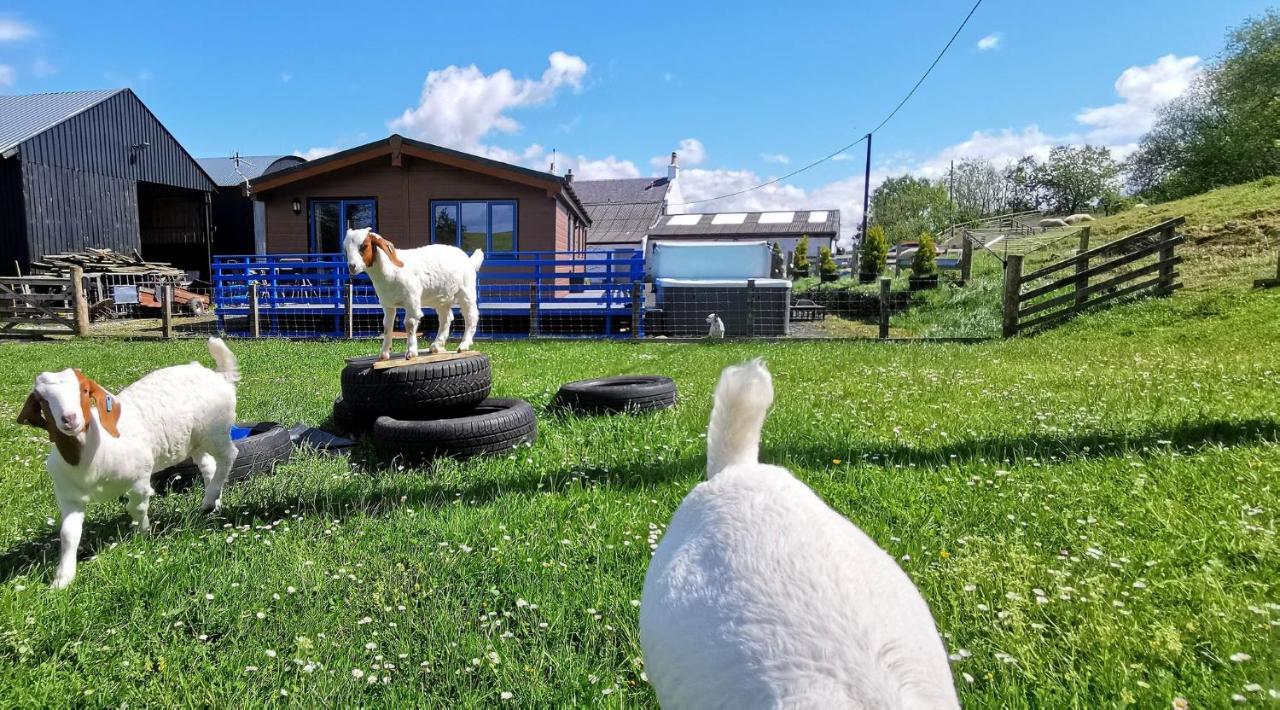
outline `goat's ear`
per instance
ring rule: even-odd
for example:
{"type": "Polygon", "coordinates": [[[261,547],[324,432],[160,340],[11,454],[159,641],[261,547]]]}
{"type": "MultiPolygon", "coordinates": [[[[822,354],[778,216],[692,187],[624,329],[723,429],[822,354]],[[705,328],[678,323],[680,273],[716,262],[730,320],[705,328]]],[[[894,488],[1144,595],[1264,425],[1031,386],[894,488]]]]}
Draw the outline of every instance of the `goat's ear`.
{"type": "Polygon", "coordinates": [[[371,267],[374,262],[374,235],[370,231],[366,236],[361,247],[361,257],[366,267],[371,267]]]}
{"type": "Polygon", "coordinates": [[[386,256],[392,263],[398,267],[403,267],[404,265],[402,261],[398,259],[395,249],[393,244],[380,236],[371,232],[370,235],[373,240],[375,245],[383,251],[386,256]]]}
{"type": "Polygon", "coordinates": [[[28,396],[17,418],[17,423],[34,427],[49,430],[48,421],[44,418],[42,410],[42,401],[34,390],[28,396]]]}
{"type": "Polygon", "coordinates": [[[109,393],[96,382],[83,375],[80,371],[75,371],[80,383],[81,393],[81,402],[86,428],[91,420],[90,413],[91,408],[98,410],[100,424],[113,436],[118,438],[120,434],[118,428],[121,406],[114,396],[109,393]]]}

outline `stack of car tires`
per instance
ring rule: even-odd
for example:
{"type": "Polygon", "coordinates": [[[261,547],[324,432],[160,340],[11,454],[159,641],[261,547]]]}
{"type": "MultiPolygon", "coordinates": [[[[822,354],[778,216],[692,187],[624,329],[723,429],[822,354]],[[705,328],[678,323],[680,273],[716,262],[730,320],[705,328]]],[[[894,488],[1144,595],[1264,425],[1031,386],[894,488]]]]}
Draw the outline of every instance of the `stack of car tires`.
{"type": "Polygon", "coordinates": [[[333,405],[333,427],[348,435],[367,435],[381,455],[415,461],[425,461],[441,457],[468,458],[476,455],[502,453],[536,438],[537,424],[532,406],[522,400],[490,398],[491,376],[489,358],[476,352],[452,359],[399,364],[378,368],[376,356],[349,360],[341,375],[342,394],[333,405]]]}

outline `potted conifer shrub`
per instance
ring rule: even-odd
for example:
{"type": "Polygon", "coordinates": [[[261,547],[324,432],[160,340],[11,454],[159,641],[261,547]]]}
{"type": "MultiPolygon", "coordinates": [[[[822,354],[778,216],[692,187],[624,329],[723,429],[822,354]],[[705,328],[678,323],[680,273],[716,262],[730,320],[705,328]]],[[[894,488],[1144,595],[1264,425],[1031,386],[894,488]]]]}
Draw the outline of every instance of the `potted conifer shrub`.
{"type": "Polygon", "coordinates": [[[877,224],[871,226],[863,237],[859,253],[859,282],[865,284],[874,282],[884,268],[887,257],[888,247],[883,226],[877,224]]]}
{"type": "Polygon", "coordinates": [[[936,260],[936,251],[934,238],[929,232],[923,232],[918,239],[918,247],[912,261],[912,274],[909,279],[909,287],[911,291],[936,288],[938,284],[938,270],[936,260]]]}
{"type": "Polygon", "coordinates": [[[837,266],[835,262],[830,248],[826,246],[822,246],[819,250],[819,273],[821,282],[830,282],[838,280],[837,266]]]}
{"type": "Polygon", "coordinates": [[[808,255],[809,243],[807,234],[801,237],[797,244],[793,255],[791,272],[793,276],[800,277],[808,277],[810,269],[810,264],[808,255]]]}

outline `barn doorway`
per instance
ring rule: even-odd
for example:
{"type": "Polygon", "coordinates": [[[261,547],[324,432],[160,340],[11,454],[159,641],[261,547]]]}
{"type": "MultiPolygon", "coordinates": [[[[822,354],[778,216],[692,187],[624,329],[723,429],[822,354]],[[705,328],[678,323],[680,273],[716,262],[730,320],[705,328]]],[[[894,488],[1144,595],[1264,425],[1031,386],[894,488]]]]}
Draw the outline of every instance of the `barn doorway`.
{"type": "Polygon", "coordinates": [[[202,279],[209,279],[210,236],[206,206],[206,192],[151,183],[137,182],[141,256],[148,261],[167,262],[202,279]]]}

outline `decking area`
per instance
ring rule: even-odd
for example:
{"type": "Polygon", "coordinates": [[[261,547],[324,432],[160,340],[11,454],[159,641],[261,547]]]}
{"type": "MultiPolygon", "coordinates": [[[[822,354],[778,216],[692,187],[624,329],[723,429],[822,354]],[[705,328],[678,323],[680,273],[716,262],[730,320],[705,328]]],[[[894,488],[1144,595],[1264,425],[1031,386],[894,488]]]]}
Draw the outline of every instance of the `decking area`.
{"type": "MultiPolygon", "coordinates": [[[[515,337],[544,334],[589,337],[630,337],[642,335],[644,256],[640,251],[530,252],[488,255],[479,275],[478,292],[481,319],[477,335],[488,338],[515,337]]],[[[212,265],[214,301],[219,330],[233,335],[301,337],[344,337],[381,332],[382,309],[367,274],[351,275],[341,253],[213,256],[212,265]]],[[[435,320],[428,311],[423,320],[435,320]]]]}

